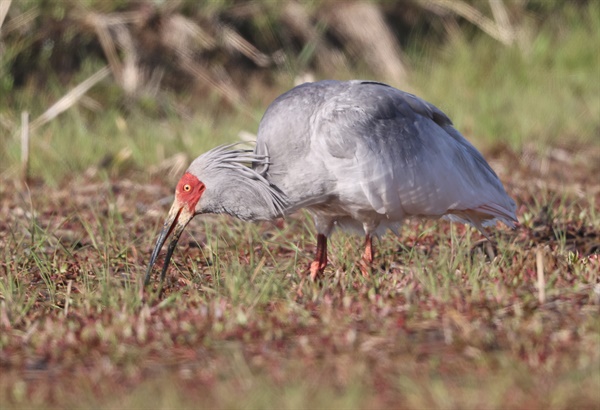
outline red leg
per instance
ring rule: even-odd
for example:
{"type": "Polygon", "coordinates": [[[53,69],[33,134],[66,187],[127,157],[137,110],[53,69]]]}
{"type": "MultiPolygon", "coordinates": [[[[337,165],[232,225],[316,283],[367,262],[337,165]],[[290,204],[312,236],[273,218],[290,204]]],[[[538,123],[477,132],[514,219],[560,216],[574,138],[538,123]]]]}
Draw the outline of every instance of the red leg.
{"type": "Polygon", "coordinates": [[[368,234],[367,233],[365,240],[365,249],[363,255],[363,259],[370,264],[373,262],[374,258],[374,254],[375,254],[372,242],[372,237],[368,234]]]}
{"type": "Polygon", "coordinates": [[[326,236],[322,234],[318,234],[317,239],[317,246],[315,259],[310,265],[310,276],[311,280],[315,280],[317,276],[323,272],[327,264],[327,240],[326,236]]]}
{"type": "Polygon", "coordinates": [[[366,278],[370,276],[371,265],[374,259],[374,255],[375,253],[374,248],[372,242],[372,237],[367,233],[365,240],[365,249],[363,254],[361,263],[359,265],[362,275],[366,278]]]}

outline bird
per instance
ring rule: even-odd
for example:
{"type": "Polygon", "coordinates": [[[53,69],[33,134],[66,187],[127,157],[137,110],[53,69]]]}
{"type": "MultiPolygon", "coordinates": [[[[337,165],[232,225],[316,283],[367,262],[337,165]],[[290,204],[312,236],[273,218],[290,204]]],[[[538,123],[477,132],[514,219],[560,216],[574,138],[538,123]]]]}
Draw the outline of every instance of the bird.
{"type": "Polygon", "coordinates": [[[313,217],[317,235],[316,253],[306,272],[313,281],[322,274],[327,265],[327,241],[333,229],[340,228],[364,235],[363,265],[371,266],[375,255],[373,237],[379,238],[389,229],[397,235],[406,218],[443,218],[472,225],[490,239],[485,229],[499,221],[513,229],[518,222],[515,202],[507,193],[499,178],[481,154],[454,126],[450,118],[434,105],[414,95],[377,81],[357,80],[346,81],[324,80],[299,85],[279,96],[269,105],[259,124],[254,150],[241,149],[235,144],[220,145],[194,159],[177,184],[173,203],[152,252],[144,283],[149,283],[153,267],[167,238],[172,235],[161,274],[162,283],[180,235],[193,217],[199,214],[227,214],[245,221],[262,221],[285,217],[300,209],[306,209],[313,217]]]}

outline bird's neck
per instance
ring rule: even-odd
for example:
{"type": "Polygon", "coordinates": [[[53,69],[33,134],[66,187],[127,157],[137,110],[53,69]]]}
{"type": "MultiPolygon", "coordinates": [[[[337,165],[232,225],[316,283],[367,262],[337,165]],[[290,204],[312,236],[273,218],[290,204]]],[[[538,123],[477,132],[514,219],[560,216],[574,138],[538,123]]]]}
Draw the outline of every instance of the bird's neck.
{"type": "Polygon", "coordinates": [[[282,215],[285,207],[285,201],[282,194],[275,187],[271,185],[264,178],[257,178],[253,173],[240,173],[235,170],[228,170],[228,172],[219,179],[219,186],[212,189],[206,181],[207,189],[201,200],[201,212],[205,213],[226,214],[236,217],[242,220],[249,221],[272,220],[282,215]]]}

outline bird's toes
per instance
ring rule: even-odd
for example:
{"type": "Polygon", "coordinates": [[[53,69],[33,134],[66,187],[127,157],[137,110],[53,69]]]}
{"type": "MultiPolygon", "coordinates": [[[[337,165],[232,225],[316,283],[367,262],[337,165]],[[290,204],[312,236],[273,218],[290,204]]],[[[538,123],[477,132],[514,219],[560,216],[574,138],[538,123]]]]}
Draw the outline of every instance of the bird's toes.
{"type": "Polygon", "coordinates": [[[309,273],[310,278],[313,283],[322,271],[321,266],[321,265],[318,261],[312,261],[309,267],[309,273]]]}
{"type": "Polygon", "coordinates": [[[362,276],[366,279],[370,278],[372,271],[372,265],[370,261],[366,260],[363,258],[358,262],[358,266],[361,272],[362,276]]]}

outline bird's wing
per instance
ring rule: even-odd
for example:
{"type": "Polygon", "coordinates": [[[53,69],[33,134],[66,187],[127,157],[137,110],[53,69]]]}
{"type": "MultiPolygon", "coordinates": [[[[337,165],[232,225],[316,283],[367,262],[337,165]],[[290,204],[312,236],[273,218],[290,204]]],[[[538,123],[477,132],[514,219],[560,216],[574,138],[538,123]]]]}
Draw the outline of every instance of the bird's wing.
{"type": "Polygon", "coordinates": [[[452,215],[453,219],[470,222],[480,228],[487,221],[497,218],[512,226],[512,221],[516,221],[514,203],[506,193],[499,179],[479,152],[455,129],[446,115],[434,106],[412,95],[381,84],[367,83],[353,83],[346,91],[322,105],[314,119],[314,150],[343,184],[339,189],[346,190],[359,186],[361,192],[376,212],[398,218],[409,215],[432,216],[452,215]]]}

